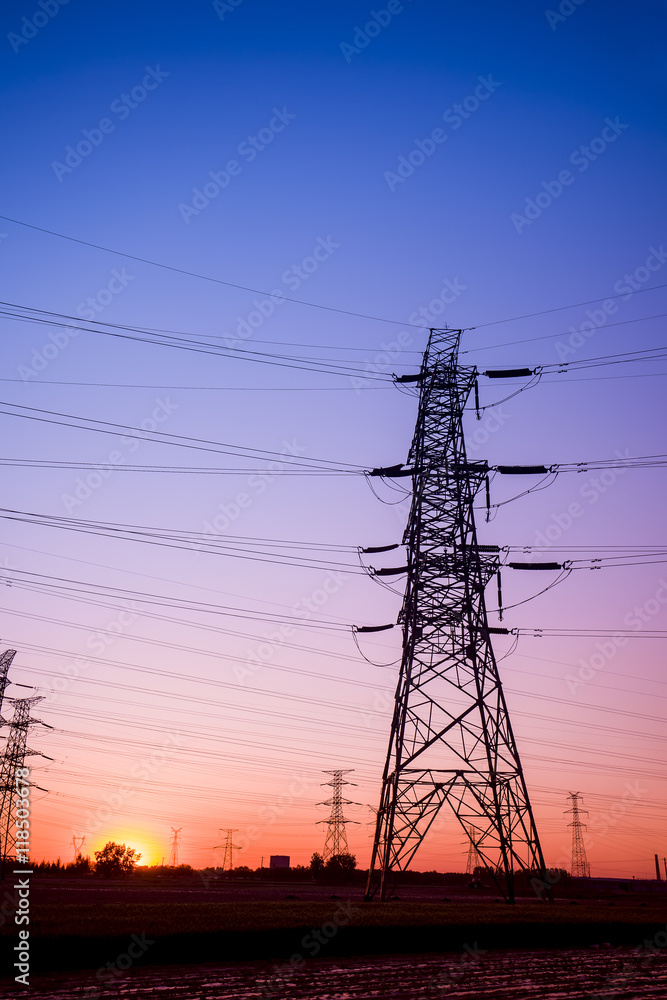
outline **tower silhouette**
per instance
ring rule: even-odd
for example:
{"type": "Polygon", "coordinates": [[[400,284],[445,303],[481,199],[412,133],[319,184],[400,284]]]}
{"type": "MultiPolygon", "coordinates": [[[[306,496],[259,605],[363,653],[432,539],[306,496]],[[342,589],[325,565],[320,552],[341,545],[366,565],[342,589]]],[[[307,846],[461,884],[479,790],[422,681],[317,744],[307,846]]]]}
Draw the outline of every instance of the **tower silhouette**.
{"type": "Polygon", "coordinates": [[[407,468],[376,469],[370,474],[387,478],[412,476],[412,504],[404,539],[408,565],[373,571],[377,576],[408,575],[399,621],[403,629],[403,649],[366,896],[385,898],[389,873],[407,868],[443,805],[448,804],[465,831],[472,827],[479,855],[508,901],[514,901],[514,868],[535,872],[544,878],[544,862],[517,748],[492,647],[484,596],[485,587],[500,566],[499,547],[478,544],[473,506],[490,468],[485,462],[467,459],[463,427],[464,408],[476,381],[476,369],[458,365],[460,331],[432,330],[419,374],[397,380],[419,383],[419,410],[407,468]]]}
{"type": "Polygon", "coordinates": [[[222,867],[223,871],[232,871],[233,867],[233,851],[242,849],[233,843],[233,833],[238,831],[236,828],[228,828],[224,829],[220,828],[219,832],[225,836],[225,843],[217,846],[213,849],[222,849],[224,850],[222,867]]]}
{"type": "Polygon", "coordinates": [[[169,865],[172,867],[177,867],[179,862],[178,857],[179,837],[182,827],[177,829],[171,828],[173,834],[170,845],[169,865]]]}
{"type": "Polygon", "coordinates": [[[344,805],[359,804],[343,798],[342,793],[342,786],[347,785],[355,786],[343,778],[344,774],[351,773],[352,769],[343,770],[337,769],[323,772],[332,775],[332,780],[322,783],[322,786],[332,786],[332,798],[318,804],[331,806],[331,811],[328,819],[317,821],[319,823],[327,823],[327,830],[322,857],[325,863],[333,856],[349,853],[346,829],[347,823],[357,823],[344,817],[344,805]]]}
{"type": "Polygon", "coordinates": [[[572,821],[569,825],[572,829],[572,852],[571,875],[575,877],[590,877],[590,866],[587,859],[583,835],[586,826],[580,822],[580,815],[588,815],[588,813],[579,809],[579,802],[583,800],[579,792],[569,793],[571,801],[571,808],[563,813],[572,815],[572,821]]]}
{"type": "Polygon", "coordinates": [[[0,726],[5,724],[5,720],[2,717],[2,709],[4,698],[4,693],[10,682],[8,676],[9,669],[16,654],[16,650],[8,649],[0,657],[0,726]]]}
{"type": "Polygon", "coordinates": [[[469,845],[466,866],[466,874],[473,874],[476,867],[480,867],[483,866],[483,859],[479,853],[475,839],[475,831],[473,827],[468,827],[469,845]]]}
{"type": "MultiPolygon", "coordinates": [[[[30,713],[33,706],[44,699],[40,695],[22,699],[7,699],[14,707],[14,713],[10,726],[0,772],[0,851],[1,875],[4,879],[6,865],[15,859],[20,863],[27,863],[29,854],[29,840],[25,841],[17,835],[14,811],[12,807],[15,796],[17,772],[24,767],[26,756],[38,753],[27,747],[27,735],[29,727],[39,721],[31,718],[30,713]]],[[[27,780],[28,785],[33,784],[27,780]]]]}
{"type": "Polygon", "coordinates": [[[85,835],[80,837],[73,836],[72,840],[73,848],[73,863],[76,863],[78,857],[80,853],[82,847],[86,840],[85,835]]]}

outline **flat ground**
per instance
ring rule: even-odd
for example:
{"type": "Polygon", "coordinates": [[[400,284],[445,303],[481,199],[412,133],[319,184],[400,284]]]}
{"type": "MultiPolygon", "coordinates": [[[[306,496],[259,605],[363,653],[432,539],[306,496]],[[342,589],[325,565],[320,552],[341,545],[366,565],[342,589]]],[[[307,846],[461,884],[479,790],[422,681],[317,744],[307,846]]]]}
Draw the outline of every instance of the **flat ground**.
{"type": "MultiPolygon", "coordinates": [[[[223,962],[253,959],[289,960],[291,954],[308,953],[320,934],[328,956],[454,952],[463,948],[561,948],[605,944],[639,946],[664,931],[667,924],[667,893],[655,891],[658,887],[636,885],[624,892],[617,883],[585,886],[589,898],[560,898],[552,905],[527,897],[510,907],[486,890],[473,891],[459,886],[411,886],[397,889],[398,898],[382,903],[363,903],[363,886],[321,886],[310,883],[210,882],[207,887],[200,879],[166,882],[33,879],[31,889],[32,971],[100,967],[112,956],[126,953],[133,935],[144,936],[149,942],[139,964],[223,962]]],[[[17,928],[8,920],[0,932],[3,953],[7,956],[16,940],[17,928]]]]}
{"type": "MultiPolygon", "coordinates": [[[[296,898],[301,901],[326,901],[334,897],[361,901],[364,893],[364,883],[337,885],[322,885],[314,882],[206,879],[198,877],[183,879],[136,878],[115,880],[60,878],[40,878],[32,876],[31,881],[31,899],[34,904],[63,903],[156,902],[160,903],[201,902],[282,901],[296,898]]],[[[565,887],[555,886],[557,901],[584,900],[615,902],[624,901],[657,905],[662,900],[667,902],[667,883],[592,880],[571,882],[565,887]]],[[[492,885],[474,891],[467,887],[467,880],[453,876],[453,881],[444,884],[398,886],[394,891],[401,902],[441,902],[445,899],[452,902],[493,902],[499,900],[499,894],[492,885]]],[[[535,902],[534,893],[526,892],[522,898],[527,902],[535,902]]]]}

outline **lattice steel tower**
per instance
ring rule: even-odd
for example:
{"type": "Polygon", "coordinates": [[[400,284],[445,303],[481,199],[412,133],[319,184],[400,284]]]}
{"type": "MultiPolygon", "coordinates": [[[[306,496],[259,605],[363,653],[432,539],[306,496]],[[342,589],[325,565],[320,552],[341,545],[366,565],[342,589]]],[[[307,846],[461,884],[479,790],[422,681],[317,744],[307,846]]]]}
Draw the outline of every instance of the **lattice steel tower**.
{"type": "Polygon", "coordinates": [[[2,717],[2,709],[4,698],[4,693],[7,687],[10,683],[8,676],[9,669],[16,654],[16,650],[7,649],[0,657],[0,726],[5,724],[5,720],[2,717]]]}
{"type": "Polygon", "coordinates": [[[77,838],[74,834],[72,839],[73,851],[73,863],[76,864],[78,856],[80,855],[82,847],[86,839],[85,835],[77,838]]]}
{"type": "Polygon", "coordinates": [[[14,715],[11,722],[0,773],[0,857],[3,878],[5,866],[16,858],[16,836],[15,815],[13,806],[17,769],[25,767],[25,757],[37,753],[27,747],[27,735],[29,727],[39,721],[30,717],[31,708],[44,698],[38,696],[22,699],[7,699],[14,707],[14,715]]]}
{"type": "Polygon", "coordinates": [[[472,875],[474,872],[476,867],[483,867],[483,859],[479,853],[475,839],[475,831],[473,827],[468,828],[469,844],[466,866],[466,874],[472,875]]]}
{"type": "Polygon", "coordinates": [[[572,821],[569,825],[572,829],[572,852],[571,875],[575,877],[590,877],[590,864],[588,863],[583,836],[583,831],[586,827],[580,820],[580,814],[588,815],[587,811],[579,810],[579,802],[583,800],[579,792],[569,793],[571,804],[571,808],[565,811],[565,814],[572,814],[572,821]]]}
{"type": "MultiPolygon", "coordinates": [[[[390,871],[407,869],[442,806],[448,804],[466,832],[470,826],[483,864],[490,869],[506,899],[514,901],[514,869],[529,870],[544,878],[544,862],[521,765],[492,648],[483,589],[499,567],[498,547],[478,545],[473,506],[488,471],[486,463],[467,460],[463,432],[463,410],[476,380],[476,369],[457,365],[460,331],[432,331],[419,376],[420,393],[417,423],[406,469],[397,474],[412,474],[412,505],[403,541],[407,550],[407,585],[399,620],[403,628],[403,650],[366,896],[385,898],[390,871]]],[[[395,470],[374,470],[376,474],[396,475],[395,470]]]]}
{"type": "Polygon", "coordinates": [[[178,867],[178,859],[179,837],[182,827],[177,829],[171,828],[173,834],[170,846],[170,852],[169,865],[173,867],[178,867]]]}
{"type": "Polygon", "coordinates": [[[351,773],[351,769],[343,770],[338,769],[324,772],[332,775],[332,781],[321,783],[325,786],[331,786],[333,790],[331,798],[318,804],[331,806],[331,812],[328,819],[318,821],[318,823],[327,823],[328,827],[322,857],[324,862],[334,856],[349,853],[346,829],[346,824],[357,822],[344,817],[344,805],[359,804],[343,798],[341,789],[345,785],[354,785],[343,778],[344,774],[351,773]]]}
{"type": "Polygon", "coordinates": [[[225,835],[225,843],[217,846],[215,849],[224,849],[223,862],[222,867],[223,871],[232,871],[233,867],[233,851],[242,849],[233,843],[233,833],[237,832],[237,828],[227,828],[225,829],[218,829],[220,833],[225,835]]]}

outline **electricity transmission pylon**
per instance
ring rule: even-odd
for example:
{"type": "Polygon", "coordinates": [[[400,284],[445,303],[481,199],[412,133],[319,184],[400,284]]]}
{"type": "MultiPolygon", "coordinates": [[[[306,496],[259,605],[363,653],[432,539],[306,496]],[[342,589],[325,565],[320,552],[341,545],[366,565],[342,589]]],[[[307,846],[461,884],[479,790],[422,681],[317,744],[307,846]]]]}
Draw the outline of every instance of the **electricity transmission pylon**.
{"type": "Polygon", "coordinates": [[[317,804],[331,806],[331,811],[328,819],[316,822],[327,824],[327,830],[322,857],[324,862],[335,856],[349,853],[346,829],[346,824],[357,822],[344,817],[344,805],[359,804],[343,798],[342,793],[342,786],[347,785],[357,787],[343,778],[344,774],[351,773],[351,769],[344,770],[336,769],[323,772],[332,775],[332,780],[322,783],[322,786],[332,786],[332,798],[317,804]]]}
{"type": "Polygon", "coordinates": [[[170,846],[169,866],[176,867],[178,866],[178,857],[179,837],[182,827],[177,829],[171,828],[173,834],[170,846]]]}
{"type": "Polygon", "coordinates": [[[473,507],[488,471],[487,463],[467,459],[463,431],[463,410],[476,381],[476,369],[458,365],[459,331],[432,331],[419,375],[402,380],[419,382],[419,411],[407,469],[372,470],[374,475],[412,475],[412,505],[403,541],[407,551],[407,567],[376,571],[379,576],[407,572],[405,596],[399,618],[403,628],[403,649],[366,896],[385,898],[390,871],[407,869],[442,806],[448,804],[465,831],[472,826],[478,852],[507,900],[514,901],[514,869],[533,872],[544,880],[544,862],[519,756],[492,647],[484,597],[485,586],[499,569],[499,548],[478,545],[473,507]]]}
{"type": "Polygon", "coordinates": [[[80,837],[73,836],[72,840],[73,848],[73,863],[76,863],[78,857],[85,842],[85,835],[80,837]]]}
{"type": "Polygon", "coordinates": [[[233,843],[233,833],[237,832],[237,828],[220,828],[219,832],[225,836],[225,843],[217,846],[213,849],[224,849],[223,862],[222,867],[223,871],[233,871],[233,851],[242,849],[233,843]]]}
{"type": "Polygon", "coordinates": [[[5,720],[2,717],[2,709],[4,698],[4,693],[7,687],[10,683],[8,676],[9,669],[16,654],[16,650],[7,649],[0,657],[0,726],[5,724],[5,720]]]}
{"type": "Polygon", "coordinates": [[[483,860],[477,848],[477,845],[475,839],[475,831],[473,827],[468,827],[469,845],[466,867],[466,874],[472,875],[474,872],[476,867],[483,867],[483,860]]]}
{"type": "Polygon", "coordinates": [[[7,699],[14,707],[14,713],[10,726],[0,772],[0,850],[1,874],[4,879],[5,867],[14,860],[23,862],[28,860],[28,849],[17,842],[16,816],[13,808],[16,786],[17,771],[25,766],[25,757],[39,752],[27,748],[27,735],[29,727],[39,721],[31,718],[30,713],[33,706],[44,698],[38,696],[22,699],[7,699]]]}
{"type": "Polygon", "coordinates": [[[590,864],[588,863],[583,836],[583,830],[587,829],[580,819],[581,814],[588,815],[587,811],[579,810],[579,802],[583,800],[579,792],[569,793],[571,804],[571,808],[563,813],[572,815],[572,821],[569,825],[572,829],[572,852],[571,873],[572,877],[590,877],[590,864]]]}

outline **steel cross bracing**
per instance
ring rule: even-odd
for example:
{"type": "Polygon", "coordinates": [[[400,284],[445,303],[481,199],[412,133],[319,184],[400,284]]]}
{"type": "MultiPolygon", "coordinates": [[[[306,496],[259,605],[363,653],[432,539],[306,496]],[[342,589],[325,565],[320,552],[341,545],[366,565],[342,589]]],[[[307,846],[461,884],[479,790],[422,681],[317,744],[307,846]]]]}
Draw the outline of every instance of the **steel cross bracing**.
{"type": "Polygon", "coordinates": [[[582,798],[579,792],[569,793],[571,801],[571,808],[565,812],[572,815],[573,819],[569,825],[572,829],[572,852],[571,875],[575,877],[590,877],[590,864],[588,864],[583,835],[586,825],[581,823],[580,816],[589,814],[584,810],[579,810],[579,804],[582,798]]]}
{"type": "Polygon", "coordinates": [[[182,827],[177,829],[172,827],[171,829],[173,835],[170,844],[170,854],[169,863],[170,867],[177,867],[179,862],[178,860],[179,856],[179,837],[182,827]]]}
{"type": "Polygon", "coordinates": [[[16,654],[16,650],[7,649],[0,657],[0,726],[4,725],[6,721],[2,717],[2,709],[4,698],[4,694],[6,689],[10,683],[8,673],[10,667],[16,654]]]}
{"type": "Polygon", "coordinates": [[[332,797],[319,804],[331,806],[331,812],[328,819],[318,821],[318,823],[327,823],[327,832],[322,856],[323,862],[327,862],[330,858],[349,853],[346,829],[346,824],[356,822],[345,817],[343,806],[348,805],[359,805],[350,800],[344,799],[342,795],[342,786],[354,784],[346,781],[343,776],[352,770],[336,769],[324,772],[332,775],[332,780],[321,784],[332,787],[332,797]]]}
{"type": "Polygon", "coordinates": [[[238,832],[238,828],[219,828],[219,832],[225,835],[225,840],[224,844],[218,845],[213,849],[224,849],[223,861],[222,866],[222,870],[231,872],[233,869],[233,854],[234,850],[241,850],[241,848],[233,844],[233,833],[238,832]]]}
{"type": "Polygon", "coordinates": [[[390,872],[407,868],[443,805],[448,804],[465,831],[472,828],[478,853],[507,900],[513,901],[515,868],[544,876],[544,861],[488,630],[483,588],[499,567],[498,549],[478,546],[473,506],[488,470],[486,463],[467,460],[463,429],[463,409],[476,380],[475,368],[458,366],[459,331],[432,331],[421,369],[419,411],[408,463],[412,466],[413,494],[411,511],[403,540],[407,550],[407,585],[399,621],[403,627],[403,650],[366,896],[385,898],[390,872]]]}
{"type": "Polygon", "coordinates": [[[466,866],[466,874],[474,874],[475,868],[483,866],[483,861],[477,849],[475,838],[475,832],[473,828],[468,828],[468,833],[470,840],[466,866]]]}
{"type": "Polygon", "coordinates": [[[25,757],[37,753],[26,747],[28,728],[38,721],[31,718],[30,713],[33,706],[44,698],[37,696],[24,699],[7,699],[14,707],[14,714],[10,726],[0,772],[0,854],[1,872],[3,879],[6,865],[16,859],[17,840],[16,835],[16,816],[13,808],[15,797],[17,770],[24,767],[25,757]]]}

